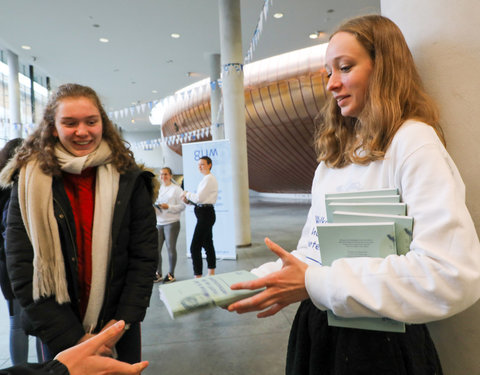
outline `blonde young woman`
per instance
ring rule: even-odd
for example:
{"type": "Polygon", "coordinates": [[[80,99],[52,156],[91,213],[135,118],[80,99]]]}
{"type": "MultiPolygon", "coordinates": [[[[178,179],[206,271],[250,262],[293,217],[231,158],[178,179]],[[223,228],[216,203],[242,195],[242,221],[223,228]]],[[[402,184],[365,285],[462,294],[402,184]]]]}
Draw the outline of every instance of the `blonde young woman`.
{"type": "Polygon", "coordinates": [[[278,262],[264,264],[252,271],[262,278],[255,281],[234,285],[233,289],[266,287],[265,291],[229,306],[229,310],[238,312],[261,311],[259,317],[271,316],[292,302],[302,301],[294,321],[289,339],[286,374],[399,374],[441,374],[442,370],[435,348],[424,323],[447,318],[471,306],[480,297],[480,247],[473,223],[465,204],[465,188],[457,169],[445,148],[436,108],[423,88],[409,49],[399,28],[390,20],[381,16],[365,16],[346,21],[331,37],[326,53],[327,90],[332,94],[324,110],[316,140],[319,164],[312,184],[312,204],[296,250],[290,254],[267,238],[266,245],[281,258],[278,262]],[[414,221],[413,238],[407,255],[392,255],[385,258],[339,258],[329,266],[322,266],[315,226],[326,220],[324,197],[325,193],[397,187],[414,221]],[[326,310],[331,310],[340,317],[386,317],[407,323],[405,334],[332,327],[327,325],[326,310]]]}
{"type": "Polygon", "coordinates": [[[155,206],[157,218],[158,242],[158,255],[159,259],[154,282],[172,283],[176,280],[174,275],[177,258],[176,244],[180,230],[180,220],[181,212],[186,208],[182,198],[183,189],[172,181],[172,170],[168,167],[163,167],[160,172],[161,186],[155,206]],[[169,271],[163,279],[162,277],[162,257],[161,252],[164,242],[167,250],[169,262],[169,271]]]}
{"type": "MultiPolygon", "coordinates": [[[[157,261],[157,239],[154,208],[154,175],[139,168],[106,114],[95,91],[88,87],[75,84],[67,84],[59,87],[47,103],[42,122],[18,151],[15,158],[2,172],[1,181],[13,183],[8,215],[6,250],[8,270],[14,292],[24,310],[24,328],[27,333],[38,336],[43,341],[44,361],[53,358],[56,354],[85,340],[120,320],[124,320],[128,328],[114,348],[119,360],[136,364],[141,358],[140,325],[149,303],[157,261]]],[[[105,355],[113,355],[111,349],[105,348],[105,355]]]]}

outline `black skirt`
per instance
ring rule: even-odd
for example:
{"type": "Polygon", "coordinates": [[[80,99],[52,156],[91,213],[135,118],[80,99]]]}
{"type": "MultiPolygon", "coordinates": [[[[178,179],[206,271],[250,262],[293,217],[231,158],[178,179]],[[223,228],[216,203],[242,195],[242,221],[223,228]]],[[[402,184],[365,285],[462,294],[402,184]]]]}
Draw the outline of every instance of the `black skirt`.
{"type": "Polygon", "coordinates": [[[327,313],[316,308],[310,300],[302,302],[297,312],[290,334],[287,354],[286,375],[407,375],[442,375],[442,371],[439,358],[426,326],[422,324],[416,325],[406,325],[406,333],[395,333],[353,329],[327,326],[327,313]]]}

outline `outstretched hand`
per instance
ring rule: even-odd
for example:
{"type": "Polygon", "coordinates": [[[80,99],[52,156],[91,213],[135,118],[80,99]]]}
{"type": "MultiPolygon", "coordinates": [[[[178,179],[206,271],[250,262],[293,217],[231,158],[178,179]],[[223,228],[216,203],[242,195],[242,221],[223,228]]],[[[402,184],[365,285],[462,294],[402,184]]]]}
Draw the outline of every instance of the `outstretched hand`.
{"type": "Polygon", "coordinates": [[[262,278],[251,281],[237,283],[232,285],[231,289],[235,290],[242,289],[248,289],[252,290],[262,288],[266,288],[265,290],[251,297],[236,302],[228,306],[228,310],[243,313],[254,311],[263,311],[256,315],[261,318],[273,315],[289,304],[301,301],[309,297],[305,287],[305,273],[308,266],[303,262],[291,254],[269,239],[265,237],[265,242],[269,249],[282,259],[283,265],[281,270],[270,274],[262,278]]]}
{"type": "Polygon", "coordinates": [[[116,342],[123,333],[125,325],[125,321],[119,321],[88,340],[82,343],[68,349],[58,354],[55,358],[62,363],[68,368],[70,375],[98,374],[107,375],[139,375],[148,365],[147,361],[140,362],[133,365],[113,359],[113,358],[97,355],[100,348],[113,342],[116,342]]]}

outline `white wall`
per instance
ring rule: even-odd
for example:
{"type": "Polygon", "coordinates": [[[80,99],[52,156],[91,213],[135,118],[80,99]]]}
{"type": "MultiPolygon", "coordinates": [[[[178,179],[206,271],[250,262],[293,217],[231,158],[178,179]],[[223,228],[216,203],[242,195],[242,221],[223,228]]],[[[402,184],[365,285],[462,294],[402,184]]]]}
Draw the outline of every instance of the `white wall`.
{"type": "MultiPolygon", "coordinates": [[[[480,228],[480,159],[478,155],[480,136],[480,128],[478,124],[480,117],[480,39],[477,31],[480,24],[480,0],[462,0],[458,1],[444,0],[381,0],[381,13],[392,19],[402,30],[412,51],[426,88],[437,101],[441,110],[442,122],[446,137],[448,150],[458,166],[466,185],[467,203],[476,225],[477,233],[480,228]]],[[[440,355],[445,375],[480,374],[480,303],[466,311],[449,319],[430,324],[430,329],[440,355]]]]}

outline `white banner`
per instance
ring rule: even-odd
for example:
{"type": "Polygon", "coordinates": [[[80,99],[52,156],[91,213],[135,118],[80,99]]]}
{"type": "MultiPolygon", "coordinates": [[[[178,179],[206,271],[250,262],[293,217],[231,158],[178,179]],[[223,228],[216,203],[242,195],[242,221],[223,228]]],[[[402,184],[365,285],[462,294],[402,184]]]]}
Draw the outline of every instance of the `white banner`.
{"type": "MultiPolygon", "coordinates": [[[[213,240],[217,258],[230,259],[236,259],[235,232],[235,228],[233,210],[233,199],[230,143],[228,140],[227,140],[218,140],[214,141],[200,142],[182,144],[184,180],[184,189],[187,191],[196,191],[197,187],[203,176],[198,169],[198,162],[201,156],[209,156],[212,160],[212,168],[211,173],[216,177],[219,186],[218,197],[215,207],[216,221],[213,230],[213,240]]],[[[186,231],[187,256],[190,256],[190,245],[196,223],[196,219],[193,206],[189,205],[186,209],[185,219],[186,231]]]]}

